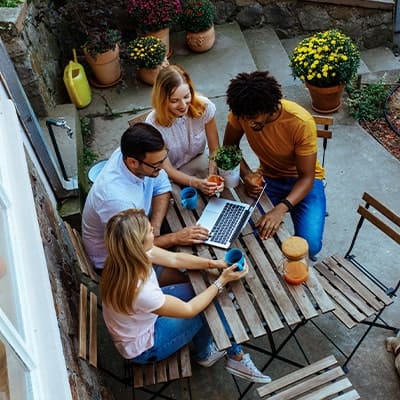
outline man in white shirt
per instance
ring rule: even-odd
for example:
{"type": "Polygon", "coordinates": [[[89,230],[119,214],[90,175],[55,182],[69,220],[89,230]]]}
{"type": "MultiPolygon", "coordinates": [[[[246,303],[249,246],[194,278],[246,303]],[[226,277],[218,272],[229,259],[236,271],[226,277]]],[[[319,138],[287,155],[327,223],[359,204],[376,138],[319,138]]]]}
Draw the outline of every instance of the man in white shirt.
{"type": "Polygon", "coordinates": [[[156,237],[155,245],[166,248],[176,245],[188,245],[201,243],[208,238],[208,232],[205,228],[198,226],[187,227],[177,232],[160,235],[161,226],[168,209],[171,186],[166,173],[162,168],[164,162],[168,156],[168,150],[159,131],[151,125],[144,123],[137,123],[126,130],[121,138],[121,147],[115,150],[92,186],[87,197],[82,216],[82,235],[85,248],[96,269],[100,273],[106,257],[104,238],[105,226],[110,218],[120,211],[131,208],[143,208],[150,219],[156,237]]]}

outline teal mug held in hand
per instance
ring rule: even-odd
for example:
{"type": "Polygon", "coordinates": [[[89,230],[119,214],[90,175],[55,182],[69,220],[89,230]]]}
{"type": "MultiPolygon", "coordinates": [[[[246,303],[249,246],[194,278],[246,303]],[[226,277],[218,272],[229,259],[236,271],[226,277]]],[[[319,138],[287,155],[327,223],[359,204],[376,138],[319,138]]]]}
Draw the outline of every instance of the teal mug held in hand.
{"type": "Polygon", "coordinates": [[[242,271],[244,268],[244,263],[245,261],[243,252],[240,249],[236,248],[232,248],[227,251],[225,255],[225,260],[229,266],[234,265],[232,264],[237,264],[237,269],[235,270],[242,271]]]}

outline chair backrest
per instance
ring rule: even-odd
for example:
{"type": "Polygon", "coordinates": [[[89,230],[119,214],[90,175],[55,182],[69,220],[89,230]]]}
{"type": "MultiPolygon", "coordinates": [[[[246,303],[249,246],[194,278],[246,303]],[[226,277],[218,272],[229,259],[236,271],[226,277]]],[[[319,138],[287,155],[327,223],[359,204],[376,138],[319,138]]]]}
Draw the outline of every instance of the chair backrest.
{"type": "Polygon", "coordinates": [[[92,280],[97,283],[99,282],[99,276],[95,271],[92,263],[85,250],[80,233],[76,229],[71,227],[68,222],[64,221],[67,231],[76,255],[79,267],[82,273],[89,277],[92,280]]]}
{"type": "Polygon", "coordinates": [[[79,319],[79,357],[89,362],[90,365],[97,368],[97,298],[96,294],[92,292],[88,293],[88,289],[84,284],[80,284],[80,296],[79,319]]]}
{"type": "Polygon", "coordinates": [[[345,374],[343,370],[338,364],[334,356],[330,356],[323,359],[289,374],[270,383],[260,387],[256,390],[261,399],[275,400],[306,399],[348,399],[359,399],[360,397],[356,390],[352,386],[352,384],[345,374]]]}
{"type": "Polygon", "coordinates": [[[327,150],[328,139],[332,139],[332,132],[330,129],[333,124],[333,117],[323,116],[317,115],[313,115],[313,117],[317,127],[317,136],[318,138],[322,138],[323,142],[323,150],[322,165],[324,168],[326,148],[327,150]]]}
{"type": "Polygon", "coordinates": [[[148,110],[146,111],[141,113],[137,115],[133,118],[128,120],[129,127],[135,124],[136,123],[140,122],[144,122],[146,118],[151,111],[152,110],[148,110]]]}
{"type": "Polygon", "coordinates": [[[365,191],[361,199],[366,203],[363,205],[359,205],[357,211],[360,217],[357,227],[348,251],[345,256],[347,259],[353,248],[359,232],[364,221],[367,220],[377,228],[398,244],[400,244],[400,216],[394,212],[370,194],[365,191]]]}

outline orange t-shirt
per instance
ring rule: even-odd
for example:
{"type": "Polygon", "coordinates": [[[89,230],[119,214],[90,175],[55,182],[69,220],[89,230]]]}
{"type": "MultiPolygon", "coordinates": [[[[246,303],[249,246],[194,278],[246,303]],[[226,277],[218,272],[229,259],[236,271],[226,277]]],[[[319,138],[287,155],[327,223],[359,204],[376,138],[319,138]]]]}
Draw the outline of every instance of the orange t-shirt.
{"type": "MultiPolygon", "coordinates": [[[[282,111],[279,117],[274,121],[266,124],[262,130],[258,132],[254,132],[250,127],[248,122],[242,118],[239,118],[229,112],[228,119],[229,123],[236,129],[241,130],[245,133],[250,146],[259,159],[260,163],[259,171],[265,176],[273,178],[288,177],[298,177],[298,173],[296,167],[295,156],[305,156],[317,153],[317,139],[316,126],[313,118],[309,112],[295,102],[281,99],[282,111]]],[[[315,171],[315,178],[320,179],[324,178],[324,170],[317,160],[315,171]]]]}

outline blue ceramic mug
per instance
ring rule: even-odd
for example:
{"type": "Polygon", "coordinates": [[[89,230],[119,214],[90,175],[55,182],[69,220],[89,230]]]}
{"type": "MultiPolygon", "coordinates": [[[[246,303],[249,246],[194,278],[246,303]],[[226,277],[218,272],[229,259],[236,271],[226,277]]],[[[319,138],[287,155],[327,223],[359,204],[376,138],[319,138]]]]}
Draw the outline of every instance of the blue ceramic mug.
{"type": "Polygon", "coordinates": [[[225,260],[229,266],[234,265],[232,264],[237,264],[237,268],[236,270],[242,271],[244,267],[244,261],[245,261],[243,252],[240,249],[236,248],[232,248],[227,251],[225,255],[225,260]]]}
{"type": "Polygon", "coordinates": [[[187,187],[183,189],[182,189],[180,193],[181,197],[181,204],[186,208],[192,210],[196,209],[197,205],[197,191],[195,188],[191,187],[187,187]]]}

